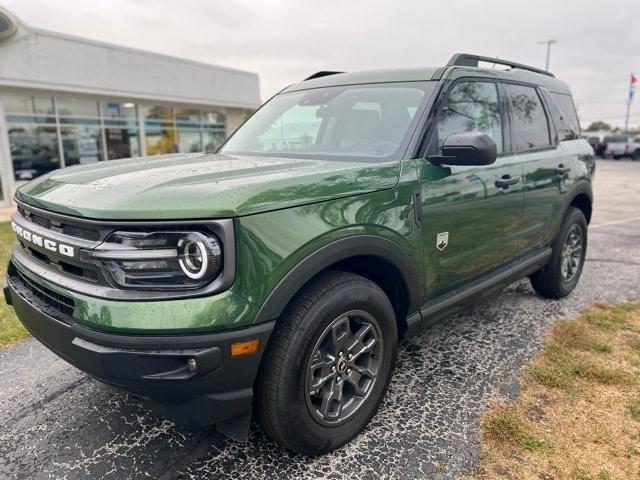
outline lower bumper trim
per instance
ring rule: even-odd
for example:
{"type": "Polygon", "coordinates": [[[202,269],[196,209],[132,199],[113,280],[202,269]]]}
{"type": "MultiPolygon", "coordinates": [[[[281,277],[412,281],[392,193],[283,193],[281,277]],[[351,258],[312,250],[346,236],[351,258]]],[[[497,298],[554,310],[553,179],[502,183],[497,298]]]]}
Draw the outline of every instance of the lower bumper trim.
{"type": "Polygon", "coordinates": [[[92,375],[105,383],[121,388],[147,400],[153,408],[176,422],[192,427],[211,425],[240,419],[244,413],[250,412],[253,396],[253,385],[263,353],[275,322],[225,332],[196,335],[150,336],[124,335],[98,332],[76,324],[61,321],[49,315],[39,307],[38,298],[27,298],[25,289],[15,289],[13,283],[21,280],[17,277],[9,276],[5,292],[14,307],[17,316],[34,337],[59,356],[78,368],[92,375]],[[254,354],[237,357],[229,356],[231,342],[260,338],[260,349],[254,354]]]}

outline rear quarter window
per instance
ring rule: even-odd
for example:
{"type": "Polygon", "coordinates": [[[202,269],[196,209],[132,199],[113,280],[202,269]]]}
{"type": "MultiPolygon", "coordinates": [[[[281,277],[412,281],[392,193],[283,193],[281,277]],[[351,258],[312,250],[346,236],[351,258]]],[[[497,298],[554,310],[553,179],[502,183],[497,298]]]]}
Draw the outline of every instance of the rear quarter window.
{"type": "Polygon", "coordinates": [[[535,88],[523,85],[507,84],[508,99],[511,115],[511,147],[513,151],[523,151],[543,147],[551,145],[548,120],[542,102],[538,93],[535,88]]]}
{"type": "MultiPolygon", "coordinates": [[[[556,93],[552,93],[551,95],[556,104],[559,109],[559,120],[556,124],[558,130],[562,132],[565,137],[570,136],[577,139],[580,133],[580,128],[576,110],[571,95],[556,93]],[[569,132],[565,131],[567,128],[569,132]]],[[[553,121],[557,121],[555,117],[553,121]]]]}

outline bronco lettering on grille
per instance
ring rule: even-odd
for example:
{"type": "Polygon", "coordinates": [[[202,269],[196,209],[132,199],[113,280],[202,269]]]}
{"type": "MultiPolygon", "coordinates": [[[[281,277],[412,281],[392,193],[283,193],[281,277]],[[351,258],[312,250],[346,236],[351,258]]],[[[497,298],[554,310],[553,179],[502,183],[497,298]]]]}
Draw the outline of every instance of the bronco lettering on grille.
{"type": "Polygon", "coordinates": [[[74,257],[74,247],[57,242],[43,237],[23,228],[12,221],[11,224],[12,229],[18,237],[23,239],[31,244],[39,246],[51,251],[56,252],[69,257],[74,257]]]}

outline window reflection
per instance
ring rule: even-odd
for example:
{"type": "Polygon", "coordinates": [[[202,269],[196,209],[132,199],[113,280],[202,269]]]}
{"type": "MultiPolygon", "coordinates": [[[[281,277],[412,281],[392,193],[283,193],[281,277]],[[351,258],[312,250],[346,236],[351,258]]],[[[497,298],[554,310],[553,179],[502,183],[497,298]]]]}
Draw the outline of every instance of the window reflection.
{"type": "Polygon", "coordinates": [[[199,128],[200,124],[200,112],[198,109],[188,108],[177,108],[175,112],[175,119],[177,124],[181,125],[186,127],[199,128]]]}
{"type": "Polygon", "coordinates": [[[502,151],[503,144],[502,131],[502,123],[497,88],[494,83],[482,82],[460,82],[450,91],[445,108],[440,111],[437,128],[438,146],[441,146],[445,139],[453,133],[470,132],[480,132],[489,136],[496,144],[498,153],[502,151]]]}
{"type": "Polygon", "coordinates": [[[224,127],[226,118],[224,113],[220,111],[216,110],[208,110],[202,112],[202,121],[204,125],[224,127]]]}
{"type": "Polygon", "coordinates": [[[220,147],[224,142],[225,138],[225,131],[215,130],[209,130],[205,129],[203,133],[204,137],[204,152],[209,153],[215,153],[220,147]]]}
{"type": "Polygon", "coordinates": [[[62,96],[52,97],[11,93],[1,93],[2,101],[6,115],[15,180],[29,180],[61,167],[63,163],[67,166],[92,163],[108,159],[119,159],[140,156],[142,148],[140,141],[144,141],[149,155],[182,152],[215,152],[225,140],[225,109],[202,109],[195,107],[174,107],[163,105],[141,105],[134,102],[110,100],[95,100],[62,96]],[[138,113],[144,120],[145,138],[141,139],[138,113]]]}
{"type": "Polygon", "coordinates": [[[512,149],[516,151],[546,146],[550,145],[550,139],[548,122],[538,94],[534,88],[520,85],[508,84],[506,87],[508,91],[512,115],[511,134],[512,149]]]}
{"type": "Polygon", "coordinates": [[[171,107],[159,106],[143,106],[142,111],[145,121],[145,138],[147,153],[149,155],[157,155],[171,153],[177,152],[175,130],[173,127],[173,115],[171,107]]]}
{"type": "Polygon", "coordinates": [[[15,181],[30,180],[36,177],[54,170],[60,167],[60,162],[56,130],[55,126],[17,125],[10,124],[8,129],[10,148],[13,165],[15,181]]]}
{"type": "Polygon", "coordinates": [[[105,136],[107,152],[107,157],[109,160],[133,157],[140,155],[140,151],[138,137],[138,129],[134,128],[105,128],[105,136]]]}
{"type": "Polygon", "coordinates": [[[106,154],[108,160],[134,157],[140,155],[140,149],[138,137],[139,133],[137,117],[137,105],[132,102],[102,101],[102,112],[105,129],[106,154]]]}
{"type": "Polygon", "coordinates": [[[96,118],[99,116],[98,111],[98,105],[97,101],[77,99],[64,97],[62,98],[57,98],[56,100],[58,115],[63,116],[75,116],[96,118]]]}
{"type": "Polygon", "coordinates": [[[200,126],[201,125],[200,110],[193,108],[176,108],[175,113],[175,118],[177,133],[177,151],[183,153],[202,152],[202,144],[200,126]]]}
{"type": "Polygon", "coordinates": [[[178,142],[178,152],[185,153],[202,152],[201,134],[200,130],[188,129],[179,129],[177,134],[178,142]]]}
{"type": "Polygon", "coordinates": [[[66,166],[91,164],[103,160],[102,155],[102,144],[100,130],[98,127],[90,126],[65,126],[61,128],[61,133],[65,162],[66,166]]]}
{"type": "Polygon", "coordinates": [[[102,114],[105,119],[126,119],[136,121],[136,104],[131,102],[122,102],[108,101],[106,102],[102,102],[102,114]]]}
{"type": "Polygon", "coordinates": [[[5,111],[7,114],[36,115],[52,115],[54,111],[52,98],[48,97],[31,96],[8,94],[2,96],[3,98],[5,111]]]}

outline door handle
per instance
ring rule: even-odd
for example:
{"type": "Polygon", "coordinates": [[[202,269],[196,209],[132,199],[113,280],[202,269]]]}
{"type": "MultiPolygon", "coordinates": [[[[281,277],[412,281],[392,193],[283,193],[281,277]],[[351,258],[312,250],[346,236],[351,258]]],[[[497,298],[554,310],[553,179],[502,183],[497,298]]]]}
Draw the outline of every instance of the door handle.
{"type": "Polygon", "coordinates": [[[555,172],[559,175],[562,175],[569,172],[571,169],[571,168],[561,163],[555,168],[555,172]]]}
{"type": "Polygon", "coordinates": [[[509,188],[509,186],[516,184],[520,181],[520,177],[511,177],[511,176],[507,174],[508,175],[504,175],[499,179],[495,181],[495,186],[499,188],[509,188]]]}

